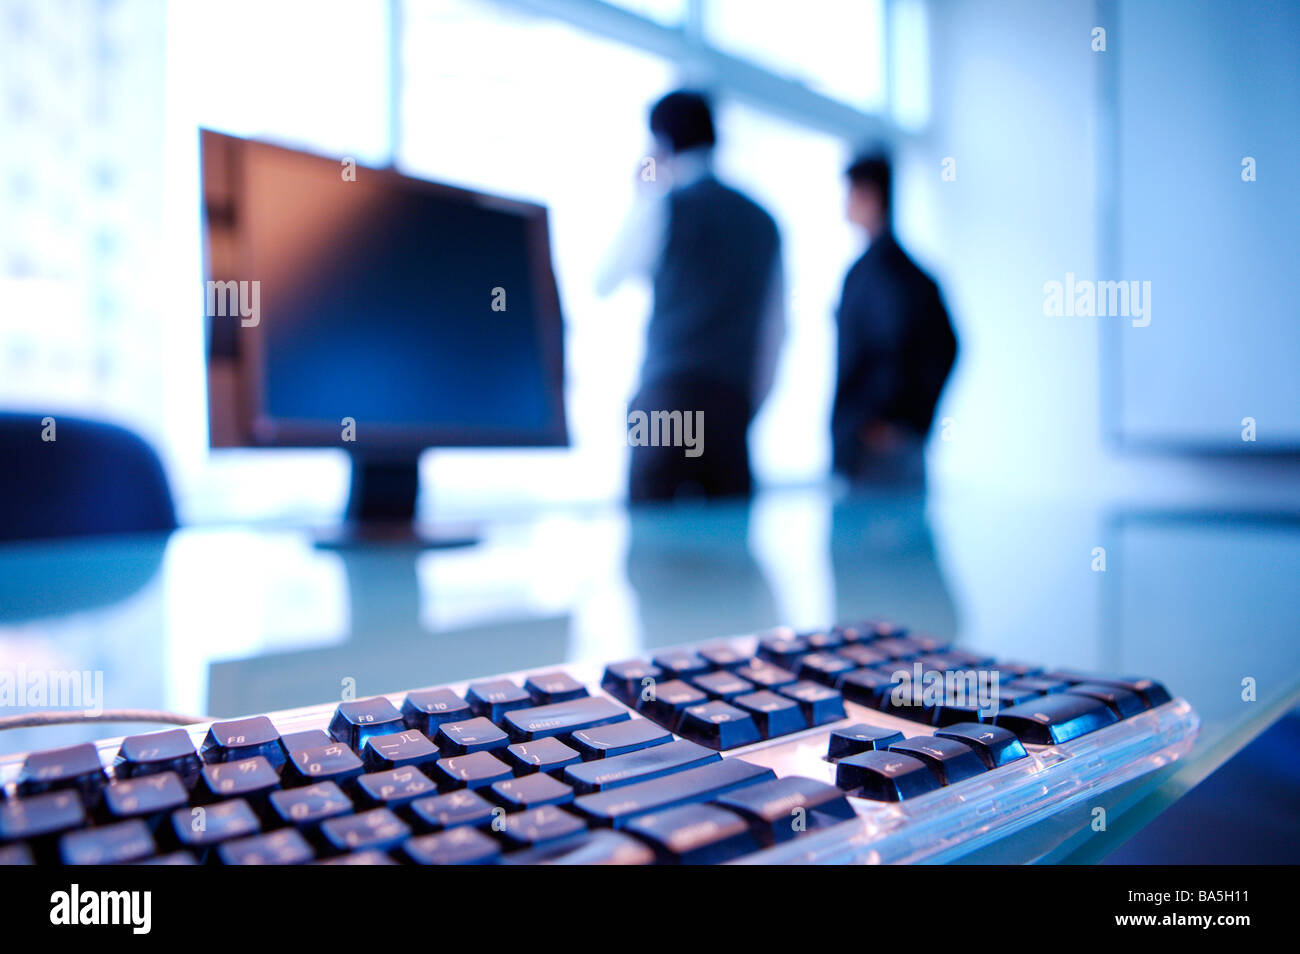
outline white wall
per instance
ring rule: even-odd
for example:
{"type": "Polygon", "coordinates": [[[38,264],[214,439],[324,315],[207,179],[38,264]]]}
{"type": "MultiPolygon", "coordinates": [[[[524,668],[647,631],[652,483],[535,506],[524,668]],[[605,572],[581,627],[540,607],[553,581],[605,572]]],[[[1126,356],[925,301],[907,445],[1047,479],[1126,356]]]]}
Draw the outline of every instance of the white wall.
{"type": "Polygon", "coordinates": [[[1050,318],[1043,315],[1043,284],[1069,273],[1097,278],[1099,230],[1096,175],[1099,54],[1091,50],[1091,29],[1097,25],[1096,4],[1079,0],[953,0],[930,4],[933,121],[929,132],[904,148],[900,180],[901,232],[943,285],[962,345],[958,366],[937,416],[952,416],[952,441],[932,441],[931,470],[940,491],[975,486],[1011,487],[1022,493],[1057,495],[1097,494],[1116,498],[1233,496],[1257,505],[1280,498],[1295,500],[1300,472],[1292,462],[1123,454],[1102,438],[1099,334],[1105,318],[1050,318]],[[942,158],[956,159],[957,181],[941,181],[942,158]]]}

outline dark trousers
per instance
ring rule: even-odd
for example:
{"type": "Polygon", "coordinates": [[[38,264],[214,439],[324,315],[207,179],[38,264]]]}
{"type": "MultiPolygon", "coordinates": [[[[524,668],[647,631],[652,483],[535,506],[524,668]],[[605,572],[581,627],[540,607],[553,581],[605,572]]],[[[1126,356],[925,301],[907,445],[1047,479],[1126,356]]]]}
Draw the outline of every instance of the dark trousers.
{"type": "Polygon", "coordinates": [[[925,436],[899,425],[903,436],[899,445],[886,451],[872,452],[855,434],[835,440],[833,469],[855,485],[882,487],[923,489],[925,484],[925,465],[924,458],[925,436]]]}
{"type": "Polygon", "coordinates": [[[732,387],[689,376],[669,378],[643,385],[629,406],[629,439],[632,444],[629,480],[629,499],[634,502],[655,501],[697,497],[747,496],[753,491],[746,436],[752,413],[749,399],[732,387]],[[702,413],[702,427],[696,437],[701,439],[699,456],[688,456],[684,446],[653,446],[635,443],[632,419],[638,412],[650,420],[655,412],[702,413]]]}

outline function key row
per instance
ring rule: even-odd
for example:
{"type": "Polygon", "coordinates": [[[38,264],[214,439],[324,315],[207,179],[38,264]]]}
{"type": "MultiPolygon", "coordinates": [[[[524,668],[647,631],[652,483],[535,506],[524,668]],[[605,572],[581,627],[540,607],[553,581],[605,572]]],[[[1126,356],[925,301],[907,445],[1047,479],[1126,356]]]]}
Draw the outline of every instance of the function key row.
{"type": "MultiPolygon", "coordinates": [[[[187,731],[180,728],[125,737],[113,762],[113,777],[120,779],[174,771],[191,788],[198,779],[204,764],[238,761],[260,756],[279,769],[294,751],[340,742],[360,754],[371,737],[397,737],[406,727],[433,736],[443,723],[463,722],[479,716],[496,723],[512,710],[572,701],[589,696],[586,687],[566,673],[558,671],[531,675],[521,688],[506,679],[472,684],[464,699],[448,689],[419,690],[408,693],[399,711],[385,696],[342,703],[336,708],[327,733],[318,730],[282,735],[267,715],[214,722],[197,751],[187,731]]],[[[30,795],[74,787],[93,800],[93,792],[108,782],[108,776],[94,746],[88,743],[28,755],[18,781],[18,794],[30,795]]]]}

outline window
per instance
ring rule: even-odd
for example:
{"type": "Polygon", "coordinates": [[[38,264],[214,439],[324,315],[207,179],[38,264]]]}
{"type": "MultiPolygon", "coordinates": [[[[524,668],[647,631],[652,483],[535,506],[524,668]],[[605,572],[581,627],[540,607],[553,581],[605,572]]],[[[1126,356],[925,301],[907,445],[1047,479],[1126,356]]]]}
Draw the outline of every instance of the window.
{"type": "Polygon", "coordinates": [[[796,4],[783,0],[712,0],[704,5],[704,37],[710,44],[863,110],[880,110],[885,104],[884,7],[882,0],[816,0],[796,4]]]}
{"type": "Polygon", "coordinates": [[[14,39],[0,68],[9,97],[0,107],[0,128],[11,147],[0,156],[0,192],[15,222],[0,247],[0,402],[119,419],[156,443],[168,465],[184,517],[244,517],[337,509],[347,481],[345,458],[332,450],[207,454],[202,324],[195,290],[201,288],[197,129],[202,125],[378,165],[392,160],[409,173],[544,202],[550,210],[553,252],[567,324],[568,407],[574,447],[565,451],[439,451],[435,481],[444,502],[477,498],[610,499],[622,494],[626,462],[626,402],[635,386],[649,301],[646,288],[629,285],[607,299],[594,295],[594,268],[632,197],[633,176],[648,148],[646,109],[662,92],[683,82],[704,84],[717,93],[721,134],[720,171],[770,208],[784,230],[789,329],[776,385],[751,437],[757,475],[764,482],[812,479],[825,472],[833,344],[832,308],[855,244],[842,219],[841,173],[849,145],[905,107],[910,124],[925,122],[925,85],[915,68],[890,69],[886,51],[906,42],[909,62],[924,62],[924,0],[818,0],[797,4],[768,0],[554,0],[541,6],[524,0],[300,0],[88,5],[73,27],[36,0],[7,4],[5,28],[14,39]]]}

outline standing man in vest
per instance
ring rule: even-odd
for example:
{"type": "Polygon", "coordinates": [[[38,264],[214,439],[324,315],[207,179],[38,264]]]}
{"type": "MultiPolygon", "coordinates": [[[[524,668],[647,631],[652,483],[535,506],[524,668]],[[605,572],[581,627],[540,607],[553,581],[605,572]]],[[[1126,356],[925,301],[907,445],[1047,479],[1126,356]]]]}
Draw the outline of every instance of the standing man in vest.
{"type": "Polygon", "coordinates": [[[957,342],[938,288],[897,243],[891,225],[891,164],[883,154],[873,154],[857,159],[846,172],[849,180],[847,219],[864,230],[870,245],[847,273],[837,317],[838,343],[838,374],[832,414],[833,469],[855,483],[924,486],[923,448],[941,392],[956,358],[957,342]]]}
{"type": "Polygon", "coordinates": [[[596,290],[608,294],[626,277],[638,272],[652,279],[653,300],[638,391],[629,408],[630,477],[629,498],[633,501],[748,495],[752,488],[746,430],[771,386],[784,329],[780,235],[772,217],[753,200],[715,178],[711,158],[716,139],[710,104],[701,93],[682,90],[665,95],[651,110],[649,126],[655,141],[654,155],[642,165],[642,183],[654,190],[641,198],[601,268],[596,290]],[[680,446],[666,434],[680,419],[690,446],[680,446]]]}

